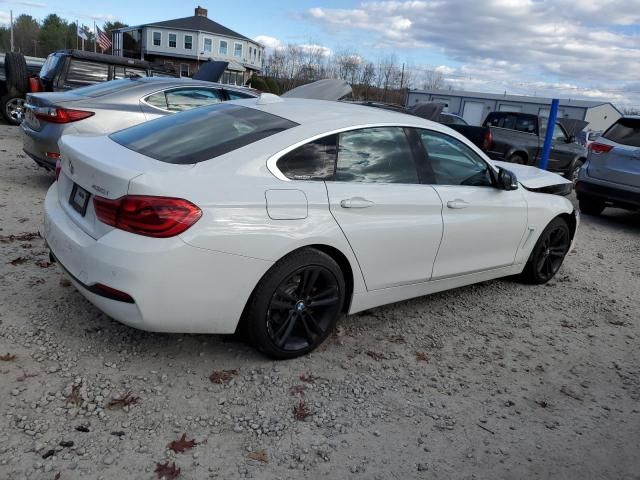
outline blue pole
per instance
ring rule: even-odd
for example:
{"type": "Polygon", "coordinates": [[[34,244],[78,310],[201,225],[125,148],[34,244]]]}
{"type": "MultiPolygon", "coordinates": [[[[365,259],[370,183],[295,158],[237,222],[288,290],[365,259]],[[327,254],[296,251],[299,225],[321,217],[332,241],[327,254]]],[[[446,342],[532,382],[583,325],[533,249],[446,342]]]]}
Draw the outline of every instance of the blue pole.
{"type": "Polygon", "coordinates": [[[559,104],[559,99],[553,99],[551,105],[546,132],[545,140],[543,148],[543,152],[540,160],[539,169],[547,170],[553,136],[554,129],[556,121],[559,104]]]}

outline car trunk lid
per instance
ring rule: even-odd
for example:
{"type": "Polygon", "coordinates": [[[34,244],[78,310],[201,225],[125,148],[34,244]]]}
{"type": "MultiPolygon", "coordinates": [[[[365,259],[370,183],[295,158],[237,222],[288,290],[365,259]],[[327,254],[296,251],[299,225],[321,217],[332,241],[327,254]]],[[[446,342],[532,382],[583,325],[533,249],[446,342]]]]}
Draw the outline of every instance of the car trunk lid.
{"type": "Polygon", "coordinates": [[[92,198],[98,196],[110,199],[117,199],[127,194],[131,180],[147,172],[156,172],[184,170],[186,166],[163,163],[132,151],[114,142],[107,136],[63,136],[59,142],[61,154],[61,170],[58,180],[58,199],[62,207],[73,221],[86,233],[97,240],[114,228],[97,220],[92,198]]]}
{"type": "Polygon", "coordinates": [[[25,116],[24,120],[29,127],[36,131],[40,131],[46,122],[38,118],[35,113],[58,107],[67,107],[74,103],[84,99],[85,97],[69,92],[64,92],[56,93],[48,92],[46,93],[31,93],[26,95],[25,110],[25,116]]]}

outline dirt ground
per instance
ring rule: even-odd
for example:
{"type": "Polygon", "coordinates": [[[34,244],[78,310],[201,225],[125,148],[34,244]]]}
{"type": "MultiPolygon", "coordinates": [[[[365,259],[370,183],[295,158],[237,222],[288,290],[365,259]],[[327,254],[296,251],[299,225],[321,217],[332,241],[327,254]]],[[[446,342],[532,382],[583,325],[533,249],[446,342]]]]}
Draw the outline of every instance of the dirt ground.
{"type": "Polygon", "coordinates": [[[338,330],[317,353],[289,362],[272,362],[231,337],[155,334],[132,330],[105,317],[68,284],[57,265],[50,265],[42,238],[28,234],[40,230],[43,198],[53,178],[23,154],[17,127],[0,127],[0,479],[153,479],[163,472],[167,478],[200,479],[204,478],[461,479],[640,479],[640,215],[608,208],[600,218],[583,217],[577,242],[557,277],[548,286],[526,286],[507,278],[383,307],[341,320],[338,330]],[[186,441],[168,446],[186,433],[186,441]]]}

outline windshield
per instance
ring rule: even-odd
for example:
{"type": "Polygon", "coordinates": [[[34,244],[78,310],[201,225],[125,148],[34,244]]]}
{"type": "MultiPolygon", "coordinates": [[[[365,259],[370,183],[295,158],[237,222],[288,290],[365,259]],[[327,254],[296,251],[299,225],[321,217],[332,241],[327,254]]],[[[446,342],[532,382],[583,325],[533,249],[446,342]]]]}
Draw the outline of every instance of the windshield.
{"type": "Polygon", "coordinates": [[[218,104],[211,106],[198,108],[179,113],[141,124],[112,134],[111,139],[127,148],[165,163],[182,164],[192,164],[211,159],[298,125],[296,123],[280,117],[254,109],[232,104],[218,104]]]}
{"type": "Polygon", "coordinates": [[[103,82],[88,86],[74,89],[74,94],[86,97],[97,97],[120,91],[140,85],[140,82],[136,82],[136,78],[127,78],[125,79],[115,80],[103,82]]]}
{"type": "Polygon", "coordinates": [[[624,145],[636,147],[640,147],[640,118],[621,118],[613,126],[602,135],[605,138],[614,142],[624,145]]]}
{"type": "Polygon", "coordinates": [[[54,54],[50,54],[45,61],[41,68],[39,75],[42,78],[47,78],[50,73],[53,73],[60,59],[61,58],[54,54]]]}

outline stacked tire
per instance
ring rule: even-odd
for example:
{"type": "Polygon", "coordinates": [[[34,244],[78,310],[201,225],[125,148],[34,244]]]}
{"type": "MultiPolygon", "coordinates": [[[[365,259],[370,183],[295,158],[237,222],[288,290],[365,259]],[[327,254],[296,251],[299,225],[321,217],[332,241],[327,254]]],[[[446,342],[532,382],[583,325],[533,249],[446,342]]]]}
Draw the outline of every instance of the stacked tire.
{"type": "Polygon", "coordinates": [[[19,125],[22,121],[24,114],[24,96],[28,89],[28,74],[26,62],[24,57],[21,53],[13,52],[7,52],[5,58],[6,93],[0,97],[0,106],[2,115],[8,123],[15,125],[19,125]]]}

